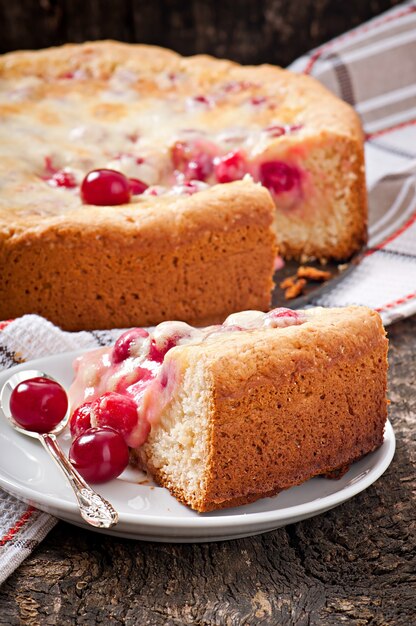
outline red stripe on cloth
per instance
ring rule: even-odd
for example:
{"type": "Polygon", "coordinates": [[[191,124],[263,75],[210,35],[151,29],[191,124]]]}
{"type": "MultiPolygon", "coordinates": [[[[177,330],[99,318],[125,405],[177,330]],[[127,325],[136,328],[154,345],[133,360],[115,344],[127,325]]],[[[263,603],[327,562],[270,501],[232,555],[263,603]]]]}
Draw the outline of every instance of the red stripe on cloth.
{"type": "Polygon", "coordinates": [[[385,240],[380,244],[374,247],[365,254],[365,256],[369,256],[382,249],[388,244],[394,240],[403,233],[415,223],[416,219],[416,212],[410,219],[397,230],[394,232],[385,240]]]}
{"type": "Polygon", "coordinates": [[[391,308],[395,308],[395,307],[405,303],[410,300],[414,298],[416,298],[416,291],[405,296],[375,309],[377,312],[381,312],[391,308]]]}
{"type": "Polygon", "coordinates": [[[376,131],[372,133],[366,133],[365,138],[367,140],[390,133],[405,127],[416,124],[416,119],[412,120],[411,120],[403,122],[387,128],[376,131]]]}
{"type": "Polygon", "coordinates": [[[18,532],[27,522],[35,511],[35,507],[29,506],[25,512],[16,523],[0,540],[0,546],[4,546],[7,542],[11,541],[18,532]]]}
{"type": "Polygon", "coordinates": [[[8,326],[14,320],[10,319],[11,320],[8,320],[0,322],[0,330],[2,330],[8,326]]]}
{"type": "Polygon", "coordinates": [[[303,73],[310,74],[315,64],[323,54],[337,44],[354,37],[359,34],[368,32],[384,24],[403,17],[416,11],[416,6],[410,6],[392,15],[388,15],[383,18],[381,18],[374,23],[367,24],[336,38],[317,49],[310,59],[303,73]]]}

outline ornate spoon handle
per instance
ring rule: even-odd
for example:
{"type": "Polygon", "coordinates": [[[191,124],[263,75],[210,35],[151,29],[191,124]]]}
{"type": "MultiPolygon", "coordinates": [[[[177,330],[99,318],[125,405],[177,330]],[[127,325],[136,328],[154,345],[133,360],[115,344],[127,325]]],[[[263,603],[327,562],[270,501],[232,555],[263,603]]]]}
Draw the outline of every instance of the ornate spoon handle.
{"type": "Polygon", "coordinates": [[[94,527],[101,528],[109,528],[117,523],[118,519],[118,514],[111,504],[94,491],[84,480],[72,465],[64,454],[60,447],[54,434],[43,434],[38,436],[42,444],[66,476],[74,492],[78,502],[80,513],[83,519],[94,527]]]}

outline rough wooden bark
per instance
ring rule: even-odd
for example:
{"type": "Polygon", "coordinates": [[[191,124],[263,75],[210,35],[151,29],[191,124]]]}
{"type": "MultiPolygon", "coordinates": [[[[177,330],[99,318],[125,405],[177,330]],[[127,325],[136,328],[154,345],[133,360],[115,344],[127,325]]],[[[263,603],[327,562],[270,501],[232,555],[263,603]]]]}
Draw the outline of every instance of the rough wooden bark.
{"type": "Polygon", "coordinates": [[[170,47],[186,55],[202,52],[233,59],[245,63],[269,62],[286,65],[304,52],[398,4],[402,0],[375,0],[371,2],[328,0],[223,0],[216,2],[205,0],[151,0],[20,0],[16,2],[0,0],[0,52],[23,48],[40,48],[72,41],[76,42],[104,38],[112,38],[130,42],[140,42],[170,47]]]}
{"type": "Polygon", "coordinates": [[[338,626],[342,624],[357,626],[409,626],[416,621],[416,512],[414,491],[416,486],[415,418],[416,414],[416,317],[390,327],[390,417],[397,436],[397,451],[391,467],[373,486],[347,503],[323,515],[257,537],[202,545],[176,545],[136,542],[110,538],[60,523],[35,552],[4,584],[0,592],[0,626],[91,625],[95,624],[156,625],[196,624],[203,625],[254,625],[338,626]]]}

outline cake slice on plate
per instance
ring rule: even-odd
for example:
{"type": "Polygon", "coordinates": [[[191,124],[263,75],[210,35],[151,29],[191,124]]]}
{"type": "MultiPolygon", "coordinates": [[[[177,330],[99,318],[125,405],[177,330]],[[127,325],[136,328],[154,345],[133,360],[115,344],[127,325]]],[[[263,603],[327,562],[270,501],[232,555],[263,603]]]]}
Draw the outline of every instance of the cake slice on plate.
{"type": "Polygon", "coordinates": [[[100,411],[108,398],[117,403],[117,397],[128,396],[137,406],[137,421],[126,435],[127,443],[133,448],[136,460],[147,469],[159,484],[166,487],[182,502],[201,512],[248,503],[301,483],[316,475],[339,476],[355,461],[382,444],[387,411],[386,391],[387,341],[379,315],[364,307],[348,307],[341,309],[312,309],[297,312],[286,309],[276,309],[266,314],[256,311],[246,311],[232,315],[220,326],[195,329],[181,322],[163,322],[151,332],[136,328],[122,335],[113,348],[104,348],[77,358],[75,366],[76,376],[70,392],[73,409],[90,401],[90,421],[93,426],[109,425],[117,428],[117,422],[100,411]]]}

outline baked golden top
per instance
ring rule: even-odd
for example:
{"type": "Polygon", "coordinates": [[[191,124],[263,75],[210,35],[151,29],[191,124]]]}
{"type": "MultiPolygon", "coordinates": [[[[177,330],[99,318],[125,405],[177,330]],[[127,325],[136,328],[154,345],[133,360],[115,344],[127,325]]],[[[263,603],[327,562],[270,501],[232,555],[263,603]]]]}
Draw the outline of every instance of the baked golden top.
{"type": "MultiPolygon", "coordinates": [[[[288,148],[300,154],[322,136],[348,137],[361,141],[361,129],[355,113],[312,78],[294,74],[273,66],[243,67],[238,64],[201,55],[187,58],[157,47],[124,44],[107,41],[66,46],[35,52],[15,52],[0,56],[0,225],[10,225],[10,219],[32,223],[58,215],[89,211],[82,204],[78,186],[88,171],[98,168],[110,168],[144,181],[155,194],[189,194],[189,178],[183,170],[183,152],[190,148],[214,158],[237,149],[244,152],[249,163],[248,172],[256,177],[258,166],[270,153],[283,155],[288,148]],[[70,187],[56,185],[55,172],[67,172],[76,183],[70,187]]],[[[218,181],[211,170],[207,175],[197,175],[197,191],[218,181]]],[[[158,203],[161,198],[132,197],[131,208],[151,202],[158,203]]],[[[106,215],[105,209],[96,207],[96,215],[106,215]]]]}

